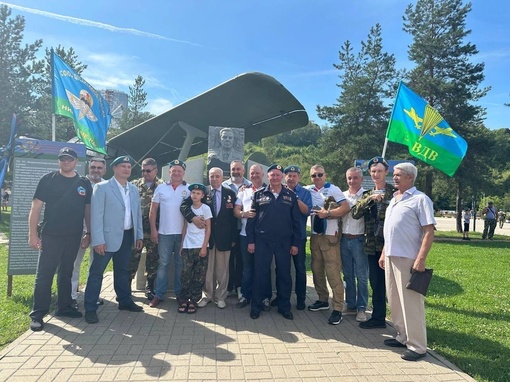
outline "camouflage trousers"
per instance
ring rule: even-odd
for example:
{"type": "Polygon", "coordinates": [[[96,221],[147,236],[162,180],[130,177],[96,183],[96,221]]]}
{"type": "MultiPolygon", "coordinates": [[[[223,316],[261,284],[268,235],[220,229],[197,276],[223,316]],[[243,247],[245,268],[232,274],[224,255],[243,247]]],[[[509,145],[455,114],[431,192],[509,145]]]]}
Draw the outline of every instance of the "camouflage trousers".
{"type": "Polygon", "coordinates": [[[202,297],[202,289],[205,281],[208,264],[208,255],[204,257],[199,257],[200,248],[186,249],[182,248],[181,291],[179,298],[182,301],[190,300],[196,304],[202,297]]]}
{"type": "MultiPolygon", "coordinates": [[[[147,280],[154,280],[157,274],[158,266],[159,261],[158,248],[157,244],[153,243],[150,238],[143,238],[143,246],[146,250],[145,273],[147,277],[147,280]]],[[[138,269],[142,251],[138,251],[135,249],[133,249],[129,263],[128,268],[131,279],[134,279],[136,273],[138,269]]]]}

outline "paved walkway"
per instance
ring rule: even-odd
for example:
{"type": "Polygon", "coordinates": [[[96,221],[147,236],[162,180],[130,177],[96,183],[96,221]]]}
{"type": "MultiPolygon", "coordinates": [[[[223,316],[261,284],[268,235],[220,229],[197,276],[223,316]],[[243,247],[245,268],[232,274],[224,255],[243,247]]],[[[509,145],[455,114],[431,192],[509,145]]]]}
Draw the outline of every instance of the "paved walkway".
{"type": "MultiPolygon", "coordinates": [[[[106,304],[99,309],[100,322],[92,326],[82,319],[47,317],[44,331],[35,333],[29,330],[0,353],[0,381],[171,381],[307,381],[475,381],[446,360],[430,351],[425,359],[415,362],[407,362],[400,359],[401,350],[384,347],[383,340],[394,334],[394,329],[361,330],[352,315],[346,316],[339,326],[327,325],[328,311],[314,312],[293,310],[294,321],[286,320],[273,309],[256,320],[250,319],[248,307],[235,309],[235,299],[229,297],[227,309],[221,310],[211,303],[193,315],[177,313],[176,299],[168,299],[161,304],[159,309],[149,308],[142,293],[135,293],[137,301],[144,304],[145,312],[133,313],[118,310],[113,293],[113,278],[111,273],[105,276],[102,295],[106,304]]],[[[317,298],[312,287],[308,287],[308,304],[317,298]]]]}

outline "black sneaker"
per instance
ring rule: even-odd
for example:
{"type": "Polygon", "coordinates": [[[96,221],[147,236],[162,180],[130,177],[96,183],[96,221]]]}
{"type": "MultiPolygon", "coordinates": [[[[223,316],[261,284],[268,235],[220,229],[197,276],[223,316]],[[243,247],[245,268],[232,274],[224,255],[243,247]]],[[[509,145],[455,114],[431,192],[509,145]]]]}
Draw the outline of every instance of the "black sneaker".
{"type": "Polygon", "coordinates": [[[328,310],[329,308],[329,303],[318,300],[316,302],[309,306],[308,305],[308,310],[313,312],[323,310],[328,310]]]}
{"type": "Polygon", "coordinates": [[[263,311],[269,312],[270,311],[272,306],[271,305],[271,304],[268,298],[267,298],[262,301],[263,309],[263,311]]]}
{"type": "Polygon", "coordinates": [[[43,320],[41,319],[32,319],[30,325],[30,329],[35,332],[38,331],[42,331],[44,326],[43,320]]]}
{"type": "Polygon", "coordinates": [[[76,299],[72,299],[71,307],[76,310],[78,310],[79,307],[76,299]]]}
{"type": "Polygon", "coordinates": [[[64,309],[60,309],[56,310],[55,315],[55,316],[59,317],[63,317],[78,318],[82,317],[83,315],[80,311],[71,306],[68,307],[64,309]]]}
{"type": "Polygon", "coordinates": [[[237,308],[243,308],[249,304],[249,302],[246,298],[242,297],[236,305],[237,308]]]}
{"type": "Polygon", "coordinates": [[[334,310],[333,310],[328,320],[328,323],[332,325],[339,325],[342,320],[342,314],[340,311],[334,310]]]}

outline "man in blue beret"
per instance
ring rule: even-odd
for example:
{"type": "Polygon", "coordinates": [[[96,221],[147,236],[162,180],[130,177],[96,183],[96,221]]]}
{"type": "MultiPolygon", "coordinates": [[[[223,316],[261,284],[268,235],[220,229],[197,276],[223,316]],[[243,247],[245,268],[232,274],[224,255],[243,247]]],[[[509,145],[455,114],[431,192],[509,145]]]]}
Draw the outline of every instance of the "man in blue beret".
{"type": "Polygon", "coordinates": [[[157,187],[154,193],[151,204],[149,215],[149,220],[151,228],[151,240],[158,245],[159,261],[156,279],[156,285],[155,295],[149,304],[150,307],[155,308],[163,301],[168,289],[170,267],[173,262],[174,280],[174,292],[178,300],[181,290],[181,282],[180,282],[182,262],[179,253],[181,246],[184,221],[179,209],[182,202],[191,194],[187,184],[184,180],[186,165],[183,161],[177,159],[169,162],[169,174],[170,180],[157,187]],[[156,225],[158,214],[159,210],[159,226],[156,225]]]}
{"type": "Polygon", "coordinates": [[[254,319],[258,319],[264,307],[263,301],[266,297],[266,292],[271,282],[271,264],[274,255],[276,266],[276,279],[278,312],[286,319],[293,320],[290,301],[292,282],[290,271],[290,258],[298,254],[301,242],[300,215],[296,194],[282,185],[283,173],[283,166],[274,164],[268,168],[269,185],[256,192],[253,197],[252,208],[256,217],[248,219],[246,230],[248,242],[248,252],[254,254],[254,278],[250,317],[254,319]]]}
{"type": "Polygon", "coordinates": [[[104,271],[113,257],[114,287],[117,296],[118,310],[127,310],[133,312],[139,312],[144,309],[133,302],[131,292],[131,281],[129,273],[129,262],[133,244],[140,251],[143,245],[143,233],[140,197],[137,187],[128,181],[134,161],[130,156],[122,156],[115,159],[111,165],[114,175],[111,179],[97,184],[93,191],[91,206],[91,233],[94,256],[89,272],[85,294],[85,321],[92,324],[99,322],[97,311],[98,307],[97,302],[102,285],[104,271]]]}
{"type": "Polygon", "coordinates": [[[374,184],[374,189],[365,191],[362,196],[352,209],[352,215],[354,219],[359,219],[363,218],[365,223],[365,232],[364,251],[368,258],[369,274],[369,281],[372,291],[372,304],[373,308],[371,318],[364,322],[360,322],[359,326],[364,329],[386,328],[386,298],[385,275],[384,270],[379,267],[379,260],[381,256],[384,243],[383,229],[385,220],[386,210],[394,193],[398,190],[390,184],[385,181],[388,174],[389,164],[383,157],[373,157],[368,164],[368,171],[374,184]]]}
{"type": "Polygon", "coordinates": [[[300,168],[294,165],[284,168],[285,180],[287,187],[296,193],[297,197],[297,202],[300,214],[300,221],[301,237],[300,244],[298,248],[298,254],[292,257],[294,263],[296,274],[295,289],[297,304],[296,306],[298,310],[305,310],[306,286],[306,267],[305,263],[306,257],[306,246],[307,236],[306,229],[307,221],[313,206],[310,191],[299,184],[301,179],[300,168]]]}

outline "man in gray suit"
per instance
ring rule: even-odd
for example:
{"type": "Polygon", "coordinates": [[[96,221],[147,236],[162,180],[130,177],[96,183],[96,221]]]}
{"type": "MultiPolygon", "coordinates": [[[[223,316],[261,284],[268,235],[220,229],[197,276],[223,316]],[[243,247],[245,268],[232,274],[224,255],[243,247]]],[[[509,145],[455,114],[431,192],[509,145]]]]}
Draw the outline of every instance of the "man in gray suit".
{"type": "Polygon", "coordinates": [[[127,310],[133,312],[139,312],[144,309],[133,302],[131,294],[131,282],[128,267],[131,254],[131,249],[134,243],[137,249],[141,250],[143,243],[143,235],[140,196],[137,187],[128,181],[134,161],[130,156],[123,156],[115,159],[111,165],[114,175],[110,180],[98,183],[94,188],[91,205],[92,246],[94,250],[94,259],[90,269],[85,292],[85,320],[89,323],[98,323],[97,308],[97,301],[102,285],[103,273],[109,262],[113,257],[114,284],[119,310],[127,310]]]}

